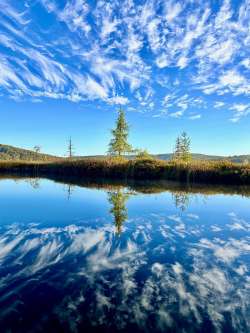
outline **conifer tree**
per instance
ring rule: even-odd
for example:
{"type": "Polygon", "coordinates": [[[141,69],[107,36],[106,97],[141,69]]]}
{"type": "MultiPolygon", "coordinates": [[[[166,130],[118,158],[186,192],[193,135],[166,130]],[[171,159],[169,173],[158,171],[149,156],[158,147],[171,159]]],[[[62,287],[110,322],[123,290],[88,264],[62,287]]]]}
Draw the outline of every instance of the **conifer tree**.
{"type": "Polygon", "coordinates": [[[191,140],[188,136],[186,132],[184,132],[179,136],[177,137],[174,152],[173,159],[179,161],[183,161],[187,162],[191,160],[192,156],[191,155],[190,148],[191,144],[191,140]]]}
{"type": "Polygon", "coordinates": [[[191,151],[190,153],[191,140],[188,136],[186,132],[183,132],[181,135],[181,147],[182,157],[181,157],[183,161],[187,162],[191,160],[191,151]]]}
{"type": "Polygon", "coordinates": [[[129,127],[126,121],[124,111],[120,108],[116,122],[116,127],[111,132],[113,137],[112,138],[109,145],[109,151],[108,149],[109,154],[116,156],[121,156],[126,153],[133,152],[132,147],[128,142],[129,127]]]}
{"type": "Polygon", "coordinates": [[[182,150],[181,144],[181,140],[179,136],[178,136],[176,140],[176,143],[173,156],[174,160],[181,160],[182,150]]]}

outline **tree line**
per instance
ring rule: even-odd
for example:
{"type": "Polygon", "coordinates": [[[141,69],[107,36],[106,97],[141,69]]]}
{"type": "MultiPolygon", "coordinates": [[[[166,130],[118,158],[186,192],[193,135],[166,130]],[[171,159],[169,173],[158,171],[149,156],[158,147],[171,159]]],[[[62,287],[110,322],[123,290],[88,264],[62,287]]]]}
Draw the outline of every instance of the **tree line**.
{"type": "MultiPolygon", "coordinates": [[[[126,120],[124,110],[120,108],[118,111],[118,115],[115,124],[115,128],[110,131],[112,136],[108,148],[108,156],[121,157],[127,154],[135,154],[139,158],[153,158],[146,150],[138,149],[133,148],[131,144],[130,145],[128,141],[129,131],[129,126],[126,120]]],[[[187,133],[183,132],[177,137],[172,157],[173,160],[186,162],[190,161],[192,157],[191,152],[191,140],[187,133]]],[[[69,137],[66,156],[71,159],[74,155],[74,148],[71,137],[69,137]]],[[[33,151],[37,153],[41,153],[41,146],[36,145],[38,146],[34,146],[33,151]]]]}
{"type": "MultiPolygon", "coordinates": [[[[144,158],[150,157],[149,153],[144,150],[133,149],[132,145],[129,144],[128,139],[129,132],[129,128],[128,124],[126,120],[124,111],[120,108],[118,112],[118,116],[116,121],[115,128],[111,132],[112,136],[111,140],[109,144],[108,154],[112,156],[116,156],[120,157],[127,154],[136,153],[140,157],[146,157],[144,158]]],[[[187,133],[183,132],[180,136],[177,137],[173,154],[173,160],[189,162],[192,158],[191,153],[191,140],[187,133]]]]}

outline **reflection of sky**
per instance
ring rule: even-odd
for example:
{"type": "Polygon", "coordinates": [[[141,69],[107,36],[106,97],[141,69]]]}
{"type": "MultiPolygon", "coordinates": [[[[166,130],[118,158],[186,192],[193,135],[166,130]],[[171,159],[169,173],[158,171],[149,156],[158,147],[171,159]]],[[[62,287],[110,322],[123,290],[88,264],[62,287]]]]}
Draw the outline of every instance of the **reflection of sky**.
{"type": "MultiPolygon", "coordinates": [[[[68,200],[68,185],[62,185],[46,180],[38,181],[38,187],[34,189],[30,182],[21,180],[16,181],[10,180],[0,180],[0,219],[1,223],[11,222],[41,222],[46,223],[52,222],[58,224],[67,223],[84,218],[99,218],[109,213],[109,205],[107,201],[107,195],[104,190],[94,191],[90,189],[72,186],[70,200],[68,200]]],[[[204,217],[210,224],[210,214],[216,215],[220,214],[225,215],[233,207],[235,212],[246,218],[248,217],[249,203],[249,199],[238,196],[232,196],[219,194],[212,196],[189,194],[188,204],[185,210],[191,213],[194,210],[201,215],[205,208],[210,213],[204,217]]],[[[144,214],[159,213],[165,214],[180,213],[180,209],[176,209],[174,196],[170,191],[157,194],[149,194],[132,195],[127,202],[127,206],[131,217],[144,214]]]]}
{"type": "Polygon", "coordinates": [[[74,219],[79,220],[82,216],[92,218],[93,217],[103,216],[108,208],[108,204],[106,202],[106,193],[102,191],[92,191],[88,189],[83,190],[75,186],[72,191],[73,200],[68,200],[68,186],[54,183],[49,181],[43,180],[37,189],[34,189],[28,182],[20,181],[14,182],[9,180],[0,182],[0,220],[3,223],[16,221],[27,222],[51,222],[59,224],[74,220],[74,219]]]}
{"type": "MultiPolygon", "coordinates": [[[[247,332],[250,326],[250,280],[249,276],[250,264],[249,260],[250,248],[250,216],[246,217],[247,199],[219,195],[208,198],[205,203],[198,195],[184,211],[177,210],[171,200],[171,194],[139,195],[131,196],[128,202],[128,220],[124,222],[123,232],[117,236],[103,191],[76,188],[71,198],[69,211],[66,215],[68,223],[52,223],[48,216],[49,224],[37,223],[26,223],[24,217],[20,216],[19,222],[2,224],[0,228],[0,308],[2,327],[15,329],[18,322],[20,332],[35,331],[80,331],[84,328],[108,326],[110,330],[123,329],[134,332],[140,329],[148,331],[174,331],[179,330],[197,332],[247,332]],[[75,207],[78,207],[79,220],[73,221],[75,207]],[[103,205],[102,209],[93,211],[95,202],[97,207],[103,205]],[[219,209],[210,210],[212,204],[219,209]],[[87,212],[92,210],[92,218],[87,212]],[[80,211],[79,204],[84,204],[80,211]],[[73,219],[69,219],[70,211],[73,219]]],[[[51,190],[47,205],[61,204],[63,212],[68,201],[62,185],[55,185],[51,182],[43,181],[36,197],[32,199],[35,203],[46,196],[46,192],[51,190]]],[[[0,194],[3,199],[3,190],[9,185],[16,190],[12,208],[17,208],[18,193],[28,185],[20,182],[16,187],[10,182],[1,187],[0,194]]],[[[58,213],[57,206],[54,211],[49,209],[42,214],[58,213]]],[[[5,208],[1,202],[1,218],[5,208]]],[[[10,217],[14,216],[20,211],[10,212],[10,217]]],[[[39,221],[40,209],[36,212],[39,221]]]]}

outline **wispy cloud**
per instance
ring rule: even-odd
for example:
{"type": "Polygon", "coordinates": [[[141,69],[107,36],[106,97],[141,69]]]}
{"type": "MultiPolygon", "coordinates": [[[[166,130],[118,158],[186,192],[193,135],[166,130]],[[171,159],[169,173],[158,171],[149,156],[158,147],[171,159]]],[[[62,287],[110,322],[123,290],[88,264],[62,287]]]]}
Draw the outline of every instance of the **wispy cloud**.
{"type": "Polygon", "coordinates": [[[199,114],[195,115],[193,115],[188,118],[192,120],[197,120],[201,118],[201,115],[199,114]]]}
{"type": "Polygon", "coordinates": [[[69,99],[76,102],[93,99],[110,104],[115,103],[115,96],[123,96],[123,102],[128,100],[133,107],[142,106],[154,113],[163,105],[168,104],[169,113],[178,117],[186,114],[193,107],[195,98],[200,98],[207,102],[212,95],[215,102],[221,94],[229,99],[229,106],[240,102],[235,99],[248,97],[250,93],[249,70],[249,34],[250,6],[248,0],[242,0],[234,4],[229,0],[224,0],[214,7],[212,0],[194,2],[190,0],[180,1],[136,1],[126,0],[121,3],[119,0],[109,1],[68,0],[63,3],[58,0],[38,0],[35,7],[30,0],[20,3],[4,0],[0,6],[0,33],[1,57],[0,90],[11,97],[25,98],[48,97],[69,99]],[[43,20],[38,19],[34,20],[35,10],[41,11],[43,20]],[[179,99],[188,93],[190,97],[188,102],[179,99]],[[166,101],[166,94],[172,95],[171,103],[166,101]],[[147,98],[147,91],[154,91],[152,95],[147,98]]]}
{"type": "Polygon", "coordinates": [[[217,101],[214,103],[214,107],[217,108],[221,108],[226,105],[225,104],[225,103],[221,101],[217,101]]]}
{"type": "Polygon", "coordinates": [[[233,104],[230,108],[234,113],[234,114],[233,118],[229,119],[233,122],[237,122],[243,117],[249,114],[250,112],[250,104],[244,104],[241,103],[237,104],[233,104]]]}
{"type": "Polygon", "coordinates": [[[121,96],[115,96],[113,97],[108,100],[110,104],[125,105],[129,103],[129,102],[128,98],[121,96]]]}

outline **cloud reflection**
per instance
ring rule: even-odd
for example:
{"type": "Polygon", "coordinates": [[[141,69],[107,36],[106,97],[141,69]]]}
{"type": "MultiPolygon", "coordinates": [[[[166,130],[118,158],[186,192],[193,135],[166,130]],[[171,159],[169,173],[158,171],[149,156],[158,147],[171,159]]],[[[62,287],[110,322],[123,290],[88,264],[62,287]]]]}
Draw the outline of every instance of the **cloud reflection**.
{"type": "Polygon", "coordinates": [[[0,316],[3,329],[15,331],[18,323],[20,332],[25,331],[25,327],[33,331],[46,331],[47,323],[55,321],[59,331],[80,332],[86,329],[90,331],[95,329],[115,331],[120,330],[130,331],[189,332],[247,332],[250,326],[250,286],[249,271],[250,235],[249,223],[234,212],[224,215],[222,220],[216,220],[211,223],[204,222],[208,212],[205,210],[199,213],[181,210],[181,214],[142,214],[129,219],[126,203],[130,194],[120,190],[109,192],[108,197],[116,227],[115,229],[109,215],[101,220],[90,220],[64,226],[46,226],[42,224],[23,224],[1,225],[0,230],[0,316]],[[34,317],[30,316],[31,304],[35,304],[37,311],[34,317]],[[123,222],[126,221],[126,228],[121,232],[123,222]]]}

